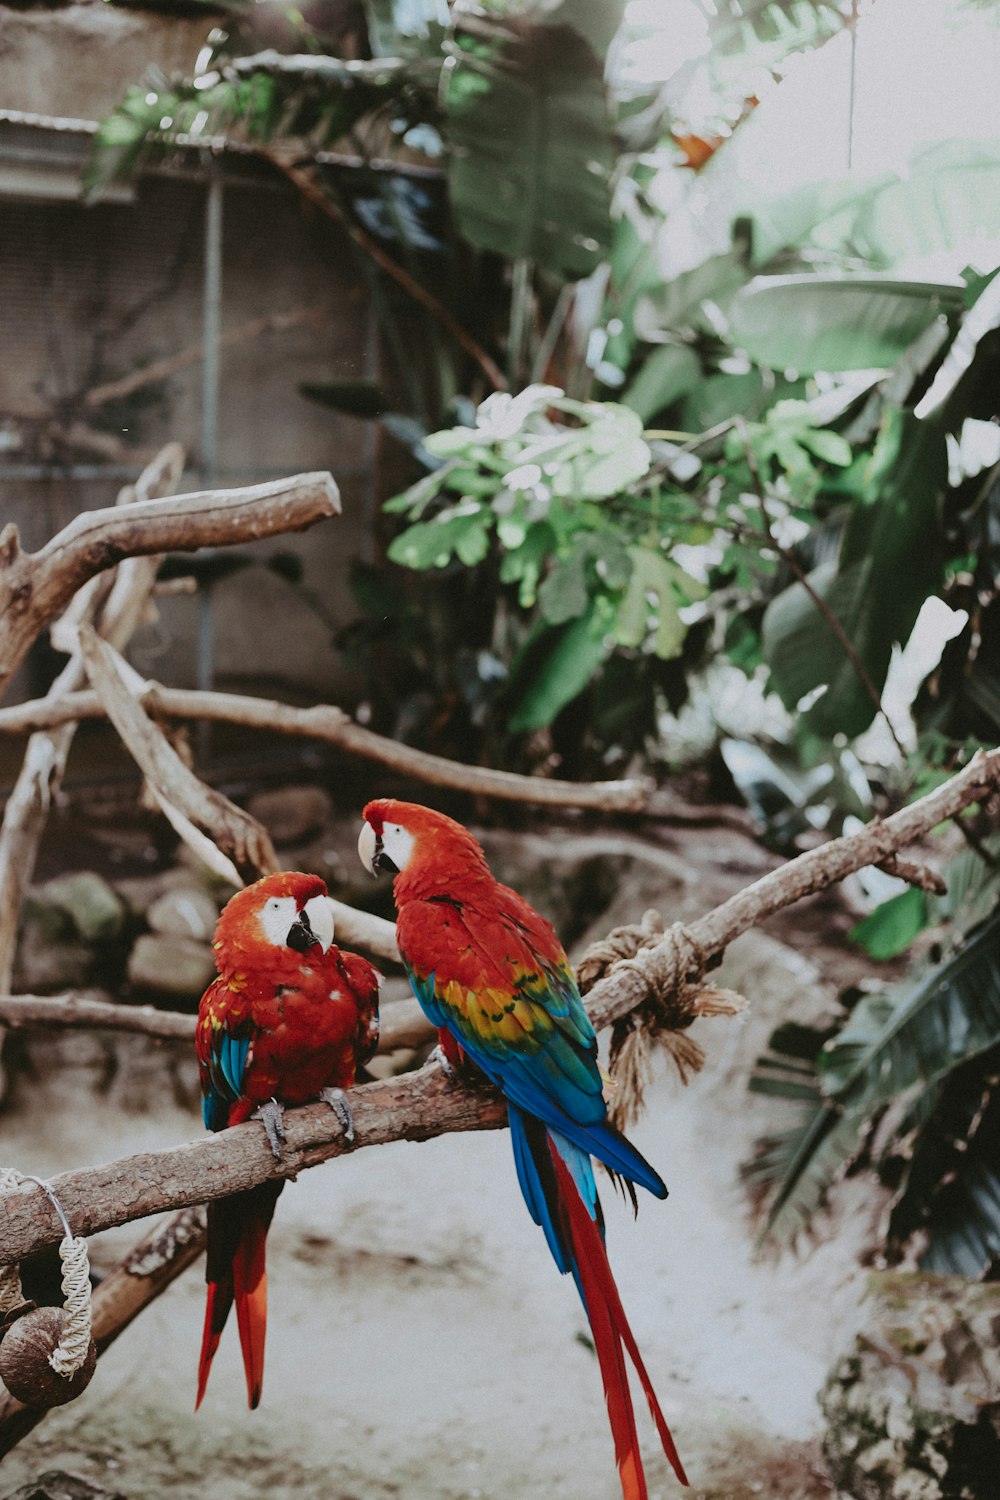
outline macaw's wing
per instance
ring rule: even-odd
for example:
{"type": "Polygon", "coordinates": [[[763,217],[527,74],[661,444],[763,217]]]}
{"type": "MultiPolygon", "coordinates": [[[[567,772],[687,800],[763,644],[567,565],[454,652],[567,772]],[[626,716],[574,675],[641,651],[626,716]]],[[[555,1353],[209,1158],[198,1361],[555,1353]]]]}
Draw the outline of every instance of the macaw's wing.
{"type": "Polygon", "coordinates": [[[521,1106],[547,1120],[554,1109],[560,1125],[566,1117],[583,1123],[603,1120],[605,1112],[594,1033],[579,996],[570,965],[550,929],[522,902],[523,912],[504,899],[506,890],[497,886],[497,901],[491,905],[441,901],[411,902],[401,912],[396,932],[415,992],[434,1023],[448,1028],[473,1060],[521,1106]],[[536,931],[528,927],[524,914],[534,918],[536,931]]]}
{"type": "Polygon", "coordinates": [[[203,1116],[206,1127],[215,1132],[229,1125],[231,1106],[242,1097],[244,1080],[251,1058],[255,1028],[251,1018],[250,1000],[245,991],[233,987],[221,977],[212,983],[201,999],[196,1030],[196,1047],[203,1100],[203,1116]]]}
{"type": "Polygon", "coordinates": [[[376,967],[359,955],[348,952],[341,952],[337,963],[357,1005],[358,1025],[355,1037],[355,1059],[357,1068],[363,1066],[375,1053],[379,1038],[379,997],[382,975],[376,967]]]}
{"type": "Polygon", "coordinates": [[[433,1023],[448,1030],[492,1081],[499,1085],[512,1104],[543,1122],[629,1180],[662,1197],[667,1191],[658,1175],[607,1118],[594,1031],[582,1003],[569,962],[550,926],[515,893],[497,884],[493,903],[429,900],[406,903],[397,920],[397,939],[415,993],[433,1023]]]}

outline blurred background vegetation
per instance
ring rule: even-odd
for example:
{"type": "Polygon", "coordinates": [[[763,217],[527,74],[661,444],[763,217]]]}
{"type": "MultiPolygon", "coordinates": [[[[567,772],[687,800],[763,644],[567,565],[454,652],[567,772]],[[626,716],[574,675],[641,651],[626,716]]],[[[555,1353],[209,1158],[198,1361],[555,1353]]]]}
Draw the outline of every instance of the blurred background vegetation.
{"type": "MultiPolygon", "coordinates": [[[[292,180],[310,209],[348,227],[379,316],[380,378],[301,385],[312,402],[383,428],[397,445],[399,482],[379,517],[380,559],[354,568],[357,617],[340,642],[363,669],[370,723],[427,749],[513,768],[599,778],[641,766],[663,776],[708,766],[712,788],[739,792],[771,845],[787,853],[923,792],[1000,736],[1000,164],[995,103],[997,7],[982,0],[925,5],[903,0],[491,0],[478,5],[432,0],[313,0],[300,8],[239,2],[227,6],[188,76],[139,79],[98,130],[88,173],[92,193],[183,146],[238,142],[292,180]],[[329,167],[330,148],[352,154],[350,179],[329,167]]],[[[885,1255],[915,1247],[927,1267],[994,1276],[1000,1261],[1000,915],[1000,845],[988,811],[966,820],[942,898],[874,872],[867,891],[871,912],[852,935],[873,960],[870,989],[844,996],[841,1022],[819,1033],[791,1023],[776,1033],[752,1086],[789,1098],[789,1132],[761,1145],[749,1172],[764,1186],[768,1233],[788,1239],[809,1223],[838,1173],[867,1167],[895,1187],[885,1255]],[[885,987],[876,966],[913,946],[920,963],[903,985],[885,987]]]]}

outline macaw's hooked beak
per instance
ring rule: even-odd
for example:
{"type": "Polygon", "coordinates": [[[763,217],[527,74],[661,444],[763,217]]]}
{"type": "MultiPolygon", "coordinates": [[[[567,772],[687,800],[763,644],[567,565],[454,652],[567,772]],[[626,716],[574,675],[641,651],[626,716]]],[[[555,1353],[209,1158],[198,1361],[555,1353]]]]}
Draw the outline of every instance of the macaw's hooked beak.
{"type": "Polygon", "coordinates": [[[363,823],[358,842],[358,852],[362,864],[374,877],[378,874],[383,852],[381,839],[376,833],[371,824],[367,822],[363,823]]]}
{"type": "Polygon", "coordinates": [[[295,951],[305,953],[314,945],[318,943],[319,939],[313,931],[306,913],[303,909],[298,914],[286,937],[286,945],[295,951]]]}

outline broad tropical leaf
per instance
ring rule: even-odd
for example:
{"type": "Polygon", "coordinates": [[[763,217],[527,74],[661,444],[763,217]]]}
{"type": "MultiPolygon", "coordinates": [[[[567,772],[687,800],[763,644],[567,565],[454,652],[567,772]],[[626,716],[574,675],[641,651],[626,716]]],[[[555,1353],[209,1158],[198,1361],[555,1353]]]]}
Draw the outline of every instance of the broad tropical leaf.
{"type": "Polygon", "coordinates": [[[582,0],[564,0],[557,13],[560,25],[535,24],[468,10],[458,15],[443,92],[452,207],[460,233],[471,243],[513,259],[526,259],[567,280],[589,275],[607,249],[610,237],[610,176],[616,158],[600,59],[575,23],[582,0]]]}
{"type": "MultiPolygon", "coordinates": [[[[809,575],[810,586],[825,602],[846,633],[877,691],[884,684],[893,643],[907,641],[923,602],[936,585],[944,561],[937,535],[939,505],[947,484],[947,454],[944,430],[932,421],[918,422],[909,412],[891,413],[876,451],[867,488],[868,501],[855,505],[846,531],[839,564],[824,563],[809,575]]],[[[774,599],[765,614],[762,634],[764,653],[783,703],[792,709],[811,691],[824,686],[824,694],[809,708],[805,722],[820,736],[857,735],[870,725],[876,711],[871,694],[827,619],[802,583],[795,583],[774,599]]]]}
{"type": "Polygon", "coordinates": [[[958,1069],[942,1089],[930,1092],[934,1107],[920,1131],[905,1176],[890,1216],[888,1238],[891,1245],[901,1249],[916,1231],[924,1231],[929,1239],[920,1264],[930,1270],[976,1277],[1000,1257],[1000,1094],[997,1075],[1000,1053],[992,1053],[992,1071],[984,1078],[981,1065],[958,1069]]]}
{"type": "Polygon", "coordinates": [[[810,275],[757,277],[738,293],[729,308],[731,337],[757,362],[778,370],[794,369],[801,374],[890,367],[943,312],[956,312],[962,308],[962,287],[870,277],[833,277],[810,275]]]}
{"type": "Polygon", "coordinates": [[[608,653],[608,646],[603,623],[598,611],[592,610],[562,626],[553,627],[542,621],[533,629],[512,663],[507,694],[511,707],[507,724],[512,733],[547,727],[564,707],[585,688],[608,653]]]}
{"type": "Polygon", "coordinates": [[[859,1105],[870,1111],[914,1088],[929,1088],[957,1066],[1000,1044],[1000,917],[994,917],[964,946],[944,961],[879,997],[861,1001],[845,1027],[820,1055],[820,1074],[823,1090],[841,1103],[859,1105]]]}

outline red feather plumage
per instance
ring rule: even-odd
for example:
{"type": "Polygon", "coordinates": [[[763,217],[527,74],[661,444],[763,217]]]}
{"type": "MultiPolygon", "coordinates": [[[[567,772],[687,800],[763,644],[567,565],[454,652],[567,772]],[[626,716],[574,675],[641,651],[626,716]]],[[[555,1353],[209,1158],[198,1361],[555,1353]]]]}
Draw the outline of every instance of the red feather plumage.
{"type": "MultiPolygon", "coordinates": [[[[325,952],[319,942],[292,948],[264,929],[262,915],[267,903],[283,903],[274,920],[299,923],[307,903],[326,896],[326,885],[316,876],[285,872],[264,878],[233,897],[220,916],[213,945],[220,974],[201,999],[195,1038],[207,1126],[215,1131],[243,1122],[269,1100],[292,1107],[314,1100],[324,1088],[349,1089],[377,1045],[379,973],[368,961],[331,944],[325,952]]],[[[283,1182],[273,1181],[209,1205],[206,1310],[198,1374],[197,1407],[203,1398],[213,1358],[230,1310],[235,1305],[250,1407],[258,1405],[262,1388],[266,1319],[266,1237],[283,1182]]]]}

